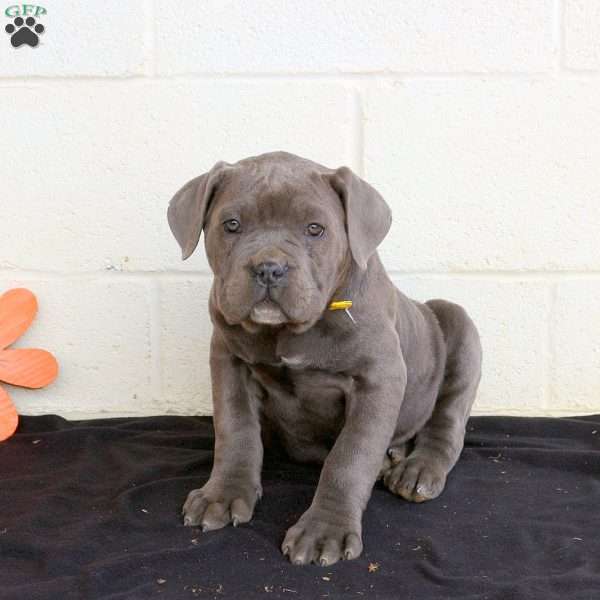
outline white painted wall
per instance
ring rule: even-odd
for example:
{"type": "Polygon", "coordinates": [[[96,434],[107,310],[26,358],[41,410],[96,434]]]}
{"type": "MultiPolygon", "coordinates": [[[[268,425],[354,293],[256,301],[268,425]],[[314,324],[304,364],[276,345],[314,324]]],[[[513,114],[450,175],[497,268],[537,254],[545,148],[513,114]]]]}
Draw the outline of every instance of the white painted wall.
{"type": "Polygon", "coordinates": [[[380,190],[394,209],[394,225],[380,252],[397,285],[414,298],[446,297],[464,303],[481,329],[485,354],[484,374],[476,413],[561,414],[600,412],[600,1],[591,0],[410,0],[325,2],[317,0],[165,2],[105,0],[101,3],[45,0],[44,33],[39,48],[12,48],[2,26],[0,42],[0,291],[24,285],[38,294],[39,317],[17,346],[41,346],[56,353],[62,374],[53,386],[36,392],[9,388],[21,413],[55,412],[69,417],[157,413],[193,414],[210,412],[208,349],[210,330],[206,307],[210,276],[202,249],[184,264],[164,218],[168,200],[181,184],[221,159],[232,162],[251,154],[283,148],[335,167],[346,163],[380,190]]]}

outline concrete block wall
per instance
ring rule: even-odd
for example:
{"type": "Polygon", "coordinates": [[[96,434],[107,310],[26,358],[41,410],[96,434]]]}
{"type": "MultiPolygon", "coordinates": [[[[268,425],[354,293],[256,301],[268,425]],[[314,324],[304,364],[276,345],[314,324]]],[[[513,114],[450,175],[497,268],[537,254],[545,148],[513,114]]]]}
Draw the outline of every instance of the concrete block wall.
{"type": "MultiPolygon", "coordinates": [[[[167,3],[146,1],[88,3],[46,0],[40,46],[12,48],[7,33],[0,41],[0,182],[0,291],[24,285],[38,294],[39,316],[16,346],[41,346],[54,352],[62,365],[59,379],[44,391],[9,389],[22,414],[57,413],[69,417],[211,413],[208,350],[211,327],[205,310],[211,278],[202,248],[184,264],[165,220],[166,203],[181,184],[222,159],[232,162],[249,155],[282,148],[332,166],[348,165],[380,190],[393,209],[394,225],[380,252],[397,286],[416,299],[444,297],[463,303],[480,327],[485,352],[484,373],[475,413],[561,415],[600,412],[600,4],[594,0],[408,0],[276,2],[272,0],[167,3]]],[[[15,18],[0,12],[5,25],[15,18]]]]}

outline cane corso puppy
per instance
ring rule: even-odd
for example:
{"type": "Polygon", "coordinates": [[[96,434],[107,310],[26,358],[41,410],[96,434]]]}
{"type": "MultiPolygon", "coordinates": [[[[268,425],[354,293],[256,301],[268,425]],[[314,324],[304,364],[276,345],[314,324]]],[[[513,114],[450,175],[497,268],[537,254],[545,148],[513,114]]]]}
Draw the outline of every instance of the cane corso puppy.
{"type": "Polygon", "coordinates": [[[481,347],[477,329],[462,307],[440,299],[422,304],[408,299],[390,282],[376,250],[391,226],[391,211],[379,193],[345,166],[334,170],[288,153],[274,152],[242,160],[235,164],[219,162],[210,171],[188,182],[170,201],[167,219],[186,260],[196,248],[203,230],[207,257],[214,276],[209,306],[213,326],[210,359],[216,440],[212,473],[205,485],[190,492],[183,507],[184,523],[208,530],[248,522],[262,493],[261,472],[264,445],[275,435],[293,460],[322,462],[321,476],[311,505],[286,534],[281,550],[295,564],[315,563],[323,565],[358,557],[362,552],[361,519],[378,476],[391,492],[416,503],[438,497],[462,450],[467,420],[481,376],[481,347]]]}

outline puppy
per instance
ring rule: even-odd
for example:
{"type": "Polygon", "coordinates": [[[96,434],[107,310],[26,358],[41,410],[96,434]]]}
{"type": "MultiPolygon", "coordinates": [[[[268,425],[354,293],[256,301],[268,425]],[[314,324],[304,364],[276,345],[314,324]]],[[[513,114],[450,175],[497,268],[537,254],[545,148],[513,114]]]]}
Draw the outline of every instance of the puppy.
{"type": "Polygon", "coordinates": [[[480,381],[482,351],[477,329],[462,307],[439,299],[422,304],[408,299],[389,281],[376,250],[391,226],[391,211],[379,193],[345,166],[334,170],[288,153],[276,152],[244,159],[235,164],[217,163],[210,171],[188,182],[170,201],[167,220],[186,260],[196,248],[203,230],[207,257],[214,276],[208,309],[214,326],[210,354],[215,434],[214,466],[207,484],[190,492],[183,507],[184,524],[209,530],[248,522],[262,493],[261,470],[264,443],[276,435],[293,460],[322,462],[322,470],[312,504],[285,536],[281,550],[295,564],[317,563],[323,566],[358,557],[362,553],[361,519],[378,475],[390,491],[410,501],[420,502],[438,497],[462,450],[467,419],[480,381]]]}

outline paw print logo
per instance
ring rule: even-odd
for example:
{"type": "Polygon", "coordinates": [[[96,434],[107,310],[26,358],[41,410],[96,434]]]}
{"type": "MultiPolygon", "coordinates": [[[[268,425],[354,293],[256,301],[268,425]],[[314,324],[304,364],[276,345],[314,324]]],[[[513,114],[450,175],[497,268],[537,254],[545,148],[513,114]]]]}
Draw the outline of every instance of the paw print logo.
{"type": "Polygon", "coordinates": [[[11,35],[10,41],[13,47],[18,47],[25,44],[35,48],[39,42],[39,34],[42,34],[45,30],[44,26],[38,22],[38,25],[33,17],[29,17],[25,20],[20,17],[16,17],[13,22],[15,24],[7,24],[5,28],[6,33],[11,35]]]}

